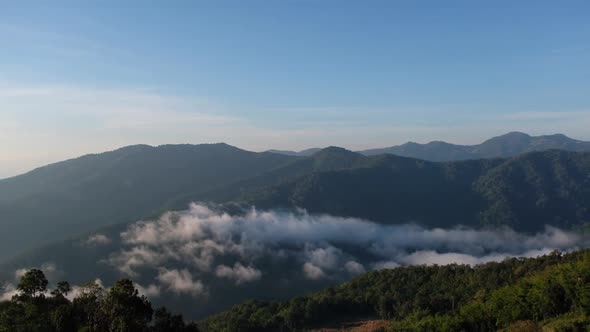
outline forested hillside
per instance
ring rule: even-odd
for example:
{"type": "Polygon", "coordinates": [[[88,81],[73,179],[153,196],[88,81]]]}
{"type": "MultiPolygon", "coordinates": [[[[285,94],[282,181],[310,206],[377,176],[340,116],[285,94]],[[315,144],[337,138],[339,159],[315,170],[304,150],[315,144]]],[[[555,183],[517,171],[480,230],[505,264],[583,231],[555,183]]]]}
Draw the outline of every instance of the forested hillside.
{"type": "Polygon", "coordinates": [[[114,151],[95,155],[89,155],[39,168],[26,174],[0,181],[0,259],[9,257],[25,249],[57,241],[110,224],[132,222],[161,212],[168,202],[187,195],[192,196],[219,186],[256,175],[286,164],[296,158],[277,154],[248,152],[225,144],[206,144],[202,145],[167,145],[155,147],[145,145],[131,146],[114,151]]]}
{"type": "Polygon", "coordinates": [[[535,231],[542,229],[545,224],[567,228],[590,222],[590,153],[577,153],[552,150],[531,153],[509,159],[489,159],[455,162],[437,163],[389,155],[367,157],[365,163],[351,169],[316,172],[244,195],[244,200],[261,207],[302,207],[311,212],[360,217],[383,223],[403,223],[412,222],[435,227],[446,227],[456,225],[466,225],[476,227],[506,225],[518,230],[535,231]]]}
{"type": "Polygon", "coordinates": [[[472,267],[461,265],[406,267],[370,272],[340,286],[327,289],[313,295],[298,297],[286,302],[268,302],[250,301],[206,320],[203,325],[207,331],[302,331],[341,321],[371,317],[391,321],[386,331],[495,331],[503,329],[510,331],[538,331],[542,325],[549,331],[586,331],[590,326],[590,251],[583,250],[564,255],[559,252],[537,258],[507,259],[498,263],[490,263],[472,267]]]}

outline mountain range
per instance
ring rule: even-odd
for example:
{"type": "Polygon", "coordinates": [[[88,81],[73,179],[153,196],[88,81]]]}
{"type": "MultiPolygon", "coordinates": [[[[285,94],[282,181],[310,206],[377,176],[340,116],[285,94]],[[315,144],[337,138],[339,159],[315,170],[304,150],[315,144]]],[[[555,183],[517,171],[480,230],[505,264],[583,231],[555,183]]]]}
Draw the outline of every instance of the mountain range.
{"type": "MultiPolygon", "coordinates": [[[[490,158],[506,158],[529,152],[556,149],[568,151],[590,151],[590,142],[576,140],[561,134],[534,136],[519,132],[510,132],[510,133],[492,138],[476,145],[458,145],[440,141],[434,141],[424,144],[409,142],[401,145],[357,151],[358,153],[369,156],[383,154],[391,154],[431,161],[449,161],[490,158]]],[[[269,150],[272,152],[295,156],[309,156],[321,149],[311,148],[299,152],[293,151],[269,150]]]]}
{"type": "Polygon", "coordinates": [[[249,152],[222,143],[195,145],[131,146],[105,153],[85,156],[46,166],[0,182],[0,284],[11,284],[23,268],[43,267],[53,279],[64,276],[76,286],[98,278],[106,285],[112,285],[118,278],[131,276],[145,294],[192,319],[206,317],[249,299],[282,300],[344,282],[368,270],[404,265],[461,262],[476,264],[515,255],[535,256],[552,248],[568,249],[587,246],[582,235],[590,221],[590,152],[575,152],[558,149],[528,152],[509,157],[436,162],[390,154],[366,155],[337,147],[324,148],[308,156],[295,156],[269,152],[249,152]]]}
{"type": "MultiPolygon", "coordinates": [[[[571,227],[589,222],[590,154],[564,151],[583,149],[586,143],[571,140],[562,135],[535,137],[513,133],[486,141],[470,151],[486,151],[486,157],[496,153],[515,154],[519,151],[559,146],[565,149],[529,153],[510,158],[481,159],[437,163],[389,154],[365,155],[334,147],[323,149],[306,157],[267,152],[258,153],[246,151],[224,144],[143,146],[131,146],[100,154],[90,155],[46,166],[16,177],[0,180],[0,259],[9,257],[23,250],[93,230],[106,225],[129,222],[156,216],[165,211],[183,209],[192,201],[250,204],[266,208],[304,208],[311,212],[357,217],[389,224],[412,222],[428,226],[467,225],[477,227],[488,225],[507,225],[518,230],[535,231],[547,224],[563,227],[571,227]]],[[[463,159],[450,152],[447,158],[463,159]]],[[[428,159],[442,159],[432,153],[428,159]]]]}

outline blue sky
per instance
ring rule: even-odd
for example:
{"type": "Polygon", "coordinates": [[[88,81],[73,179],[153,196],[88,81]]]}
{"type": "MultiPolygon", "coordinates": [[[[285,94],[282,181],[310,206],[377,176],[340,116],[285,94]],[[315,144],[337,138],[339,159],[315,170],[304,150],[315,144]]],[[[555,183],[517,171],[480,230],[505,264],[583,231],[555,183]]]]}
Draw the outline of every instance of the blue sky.
{"type": "Polygon", "coordinates": [[[410,141],[444,140],[470,144],[514,129],[536,134],[562,132],[576,138],[590,140],[590,8],[588,1],[266,1],[33,1],[1,2],[0,12],[0,178],[19,173],[48,162],[131,144],[196,143],[224,141],[250,150],[299,149],[314,146],[338,145],[353,149],[387,146],[410,141]]]}

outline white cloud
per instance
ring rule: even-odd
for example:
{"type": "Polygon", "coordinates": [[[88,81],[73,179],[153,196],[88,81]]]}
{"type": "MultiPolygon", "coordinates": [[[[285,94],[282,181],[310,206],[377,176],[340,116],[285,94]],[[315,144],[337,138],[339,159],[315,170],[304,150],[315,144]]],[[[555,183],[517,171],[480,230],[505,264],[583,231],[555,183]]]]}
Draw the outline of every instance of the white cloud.
{"type": "Polygon", "coordinates": [[[186,269],[178,270],[177,269],[169,270],[161,267],[157,280],[167,289],[175,293],[180,294],[189,294],[195,296],[201,295],[205,292],[205,288],[201,281],[197,280],[193,280],[192,274],[186,269]]]}
{"type": "Polygon", "coordinates": [[[327,248],[321,248],[309,249],[307,244],[306,249],[306,254],[310,263],[321,268],[332,269],[338,265],[340,258],[343,254],[341,250],[332,246],[328,246],[327,248]]]}
{"type": "MultiPolygon", "coordinates": [[[[86,285],[73,285],[70,292],[68,293],[66,297],[71,301],[75,300],[73,299],[80,296],[84,294],[87,290],[86,285]]],[[[93,282],[95,285],[102,289],[106,291],[110,288],[105,288],[104,284],[100,278],[96,278],[93,282]]]]}
{"type": "MultiPolygon", "coordinates": [[[[458,253],[441,253],[431,250],[420,250],[404,256],[400,258],[400,262],[406,265],[437,265],[460,264],[474,266],[479,264],[497,261],[501,261],[508,257],[512,257],[515,255],[507,254],[499,254],[495,253],[487,255],[480,256],[458,253]]],[[[549,254],[554,249],[548,248],[541,248],[543,249],[529,250],[518,255],[520,257],[536,257],[549,254]]]]}
{"type": "Polygon", "coordinates": [[[119,271],[131,277],[139,276],[134,270],[135,267],[148,266],[156,266],[166,260],[165,253],[160,252],[146,246],[138,246],[122,252],[115,256],[109,258],[107,261],[114,266],[116,266],[119,271]]]}
{"type": "Polygon", "coordinates": [[[134,285],[138,291],[139,294],[145,296],[149,298],[153,298],[161,296],[160,295],[160,287],[156,285],[152,284],[148,285],[147,287],[143,287],[142,285],[135,283],[134,285]]]}
{"type": "Polygon", "coordinates": [[[497,261],[509,256],[534,256],[556,249],[566,250],[583,245],[584,239],[579,235],[548,226],[545,231],[537,234],[521,234],[507,228],[492,230],[478,230],[462,227],[447,229],[436,228],[428,229],[414,225],[384,225],[353,218],[336,217],[327,215],[310,215],[302,211],[295,213],[251,210],[243,215],[232,215],[218,212],[202,204],[192,204],[187,211],[165,214],[159,220],[138,222],[121,234],[123,245],[121,250],[112,254],[109,261],[114,267],[130,275],[136,275],[138,269],[156,269],[165,264],[173,264],[199,274],[211,273],[240,283],[259,278],[258,270],[252,266],[259,260],[270,259],[284,261],[289,260],[294,261],[302,267],[302,276],[314,280],[362,273],[366,267],[379,269],[406,265],[459,263],[472,265],[492,261],[497,261]],[[221,264],[222,259],[231,259],[237,261],[233,267],[221,264]],[[218,267],[211,271],[216,262],[218,267]]]}
{"type": "Polygon", "coordinates": [[[42,263],[39,267],[23,268],[16,269],[14,275],[15,276],[15,280],[18,281],[29,271],[34,268],[39,269],[44,272],[45,275],[47,279],[53,279],[62,273],[57,269],[56,263],[50,262],[42,263]]]}
{"type": "Polygon", "coordinates": [[[326,277],[326,275],[323,270],[319,267],[314,265],[314,264],[307,262],[302,267],[305,277],[312,280],[317,280],[322,279],[326,277]]]}
{"type": "Polygon", "coordinates": [[[91,246],[95,246],[106,245],[111,243],[111,241],[106,235],[102,234],[94,234],[89,237],[85,242],[85,244],[91,246]]]}
{"type": "Polygon", "coordinates": [[[12,299],[12,297],[18,294],[18,290],[17,290],[15,285],[10,283],[8,283],[1,287],[0,288],[0,302],[4,301],[8,301],[12,299]]]}
{"type": "Polygon", "coordinates": [[[355,261],[349,261],[345,263],[345,270],[351,274],[356,275],[364,273],[366,271],[363,265],[355,261]]]}
{"type": "Polygon", "coordinates": [[[402,258],[401,260],[404,264],[411,265],[446,265],[454,263],[461,264],[471,265],[475,265],[480,261],[475,257],[471,255],[457,253],[439,253],[435,251],[417,251],[402,258]]]}
{"type": "Polygon", "coordinates": [[[254,281],[260,279],[262,274],[261,271],[252,266],[244,266],[238,262],[231,267],[224,265],[219,265],[216,269],[215,273],[217,277],[223,278],[227,278],[235,281],[236,284],[240,284],[254,281]]]}
{"type": "Polygon", "coordinates": [[[373,269],[377,270],[386,269],[391,269],[395,268],[400,267],[400,264],[396,262],[390,261],[381,261],[373,263],[373,269]]]}
{"type": "Polygon", "coordinates": [[[15,279],[18,280],[19,280],[31,269],[27,268],[20,268],[15,271],[15,279]]]}

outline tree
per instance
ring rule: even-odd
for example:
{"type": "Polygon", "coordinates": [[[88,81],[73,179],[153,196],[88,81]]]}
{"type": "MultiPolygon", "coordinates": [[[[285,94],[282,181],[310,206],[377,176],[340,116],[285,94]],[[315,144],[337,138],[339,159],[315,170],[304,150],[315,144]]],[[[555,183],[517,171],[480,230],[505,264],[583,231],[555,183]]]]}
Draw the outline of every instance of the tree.
{"type": "Polygon", "coordinates": [[[51,312],[50,316],[50,320],[55,331],[66,332],[73,332],[77,331],[76,326],[75,312],[73,306],[68,302],[67,304],[61,305],[57,307],[51,312]]]}
{"type": "Polygon", "coordinates": [[[154,313],[154,321],[153,332],[181,332],[188,331],[181,315],[173,315],[164,307],[157,309],[154,313]]]}
{"type": "Polygon", "coordinates": [[[36,269],[31,269],[22,276],[17,288],[21,294],[18,295],[20,300],[43,298],[45,297],[45,293],[47,290],[48,281],[43,272],[43,271],[36,269]]]}
{"type": "Polygon", "coordinates": [[[100,331],[104,330],[104,326],[106,325],[106,320],[101,310],[101,304],[105,297],[105,290],[96,282],[90,282],[80,288],[80,294],[73,300],[73,306],[79,317],[78,319],[89,332],[100,331]]]}
{"type": "Polygon", "coordinates": [[[148,323],[152,320],[153,310],[150,303],[145,296],[139,296],[138,291],[134,286],[132,281],[128,279],[123,279],[118,281],[109,291],[102,304],[102,310],[110,326],[109,331],[114,332],[125,332],[146,331],[148,323]]]}
{"type": "Polygon", "coordinates": [[[71,291],[71,287],[69,283],[66,281],[60,281],[62,282],[58,282],[56,289],[55,289],[50,293],[55,297],[60,297],[58,296],[66,297],[69,292],[71,291]]]}
{"type": "Polygon", "coordinates": [[[140,296],[131,280],[125,279],[119,280],[107,293],[98,281],[89,283],[77,289],[77,295],[72,302],[66,297],[72,290],[69,283],[65,281],[59,282],[51,293],[52,297],[45,297],[48,282],[41,270],[31,270],[24,274],[18,286],[19,294],[10,301],[0,301],[0,332],[181,332],[200,332],[196,323],[186,324],[181,315],[173,315],[164,308],[160,309],[156,312],[156,318],[153,325],[149,325],[152,321],[153,311],[150,303],[145,296],[140,296]]]}

